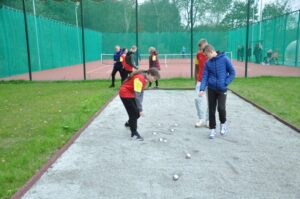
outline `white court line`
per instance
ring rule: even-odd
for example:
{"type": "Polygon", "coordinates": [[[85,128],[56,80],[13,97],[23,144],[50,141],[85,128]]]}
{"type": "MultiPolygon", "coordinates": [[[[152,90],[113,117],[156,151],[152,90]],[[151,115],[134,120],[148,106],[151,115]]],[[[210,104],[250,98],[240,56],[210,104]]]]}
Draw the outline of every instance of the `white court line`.
{"type": "Polygon", "coordinates": [[[99,70],[102,70],[108,67],[114,67],[110,65],[106,65],[104,66],[98,66],[100,67],[87,72],[87,74],[92,73],[99,70]]]}

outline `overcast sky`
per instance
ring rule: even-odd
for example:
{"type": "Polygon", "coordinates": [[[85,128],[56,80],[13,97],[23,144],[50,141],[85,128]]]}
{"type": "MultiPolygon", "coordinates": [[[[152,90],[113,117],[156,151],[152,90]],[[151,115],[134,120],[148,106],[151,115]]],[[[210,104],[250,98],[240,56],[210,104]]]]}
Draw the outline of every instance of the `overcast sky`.
{"type": "MultiPolygon", "coordinates": [[[[300,8],[300,0],[289,0],[289,4],[292,10],[292,11],[299,10],[300,8]]],[[[262,1],[263,5],[263,6],[267,3],[271,2],[275,2],[275,0],[255,0],[256,1],[262,2],[260,1],[262,1]]],[[[146,0],[138,0],[138,3],[142,3],[146,0]]]]}
{"type": "MultiPolygon", "coordinates": [[[[300,8],[300,1],[298,0],[289,0],[289,4],[292,10],[292,11],[299,10],[300,8]]],[[[276,2],[276,0],[257,0],[260,2],[262,1],[263,3],[263,7],[265,3],[266,4],[272,2],[276,2]]]]}

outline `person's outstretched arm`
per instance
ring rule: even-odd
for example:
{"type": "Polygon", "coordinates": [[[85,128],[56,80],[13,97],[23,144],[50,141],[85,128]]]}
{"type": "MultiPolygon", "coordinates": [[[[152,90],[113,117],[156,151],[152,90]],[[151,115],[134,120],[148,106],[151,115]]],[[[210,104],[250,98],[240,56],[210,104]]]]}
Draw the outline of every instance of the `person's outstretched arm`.
{"type": "Polygon", "coordinates": [[[134,55],[131,55],[131,62],[132,66],[136,69],[138,69],[138,68],[135,61],[134,55]]]}

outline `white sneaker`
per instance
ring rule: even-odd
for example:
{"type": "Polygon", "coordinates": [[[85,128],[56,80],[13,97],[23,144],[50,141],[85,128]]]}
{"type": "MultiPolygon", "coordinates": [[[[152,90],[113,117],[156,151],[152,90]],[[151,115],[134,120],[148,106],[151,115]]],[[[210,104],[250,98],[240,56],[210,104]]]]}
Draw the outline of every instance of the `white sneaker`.
{"type": "Polygon", "coordinates": [[[195,124],[196,129],[197,128],[205,126],[206,123],[205,120],[201,119],[195,124]]]}
{"type": "Polygon", "coordinates": [[[211,129],[211,132],[209,136],[210,139],[214,139],[216,135],[216,133],[215,129],[211,129]]]}
{"type": "Polygon", "coordinates": [[[220,134],[223,136],[227,134],[227,127],[226,122],[220,125],[220,134]]]}

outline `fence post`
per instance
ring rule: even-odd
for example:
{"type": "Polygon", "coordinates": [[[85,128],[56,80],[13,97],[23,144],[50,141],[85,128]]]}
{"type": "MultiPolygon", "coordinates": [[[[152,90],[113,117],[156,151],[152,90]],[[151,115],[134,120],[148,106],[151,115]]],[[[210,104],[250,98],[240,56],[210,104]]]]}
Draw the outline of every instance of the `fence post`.
{"type": "Polygon", "coordinates": [[[84,76],[84,80],[86,80],[86,71],[85,56],[85,46],[84,31],[84,25],[83,10],[83,2],[84,1],[80,0],[81,16],[81,20],[82,36],[82,43],[83,59],[83,68],[84,76]]]}
{"type": "Polygon", "coordinates": [[[23,7],[24,21],[25,25],[26,41],[27,53],[28,61],[29,77],[30,81],[32,81],[32,75],[31,64],[30,51],[29,40],[28,31],[27,20],[26,11],[25,4],[25,0],[22,1],[23,7]]]}
{"type": "Polygon", "coordinates": [[[299,65],[298,64],[298,59],[299,45],[299,38],[300,40],[299,35],[299,30],[300,26],[299,28],[300,24],[300,9],[298,12],[298,19],[297,30],[297,34],[295,35],[297,35],[296,50],[295,62],[295,66],[299,65]]]}
{"type": "Polygon", "coordinates": [[[250,10],[250,0],[248,0],[247,7],[247,20],[246,35],[246,40],[245,55],[245,78],[247,78],[248,66],[248,51],[249,35],[249,26],[250,10]]]}

